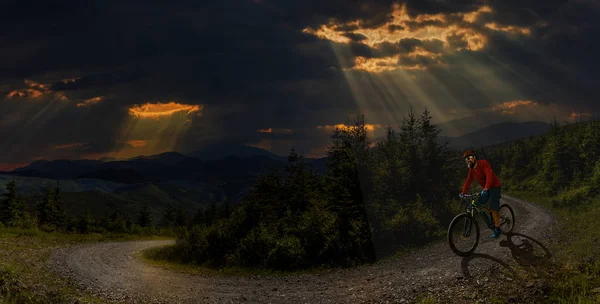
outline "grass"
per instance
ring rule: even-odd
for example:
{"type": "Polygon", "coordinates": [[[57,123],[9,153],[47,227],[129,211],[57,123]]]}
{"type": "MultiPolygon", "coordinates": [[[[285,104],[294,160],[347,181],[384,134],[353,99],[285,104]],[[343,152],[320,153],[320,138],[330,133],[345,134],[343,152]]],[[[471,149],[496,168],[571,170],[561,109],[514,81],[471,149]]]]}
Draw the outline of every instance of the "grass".
{"type": "Polygon", "coordinates": [[[50,233],[42,231],[36,228],[27,229],[21,228],[0,228],[0,304],[7,303],[13,304],[20,303],[72,303],[76,301],[80,303],[110,303],[74,287],[65,279],[56,274],[48,268],[48,260],[53,250],[57,248],[78,244],[111,241],[119,241],[149,239],[162,239],[166,237],[113,234],[102,235],[98,234],[71,234],[54,232],[50,233]]]}
{"type": "MultiPolygon", "coordinates": [[[[554,263],[547,265],[547,269],[543,269],[549,288],[544,299],[537,299],[542,302],[549,303],[600,303],[600,200],[588,198],[583,202],[568,206],[557,204],[555,199],[535,193],[522,191],[511,191],[509,195],[549,208],[558,217],[558,223],[553,234],[553,242],[548,246],[554,257],[554,263]]],[[[561,198],[570,196],[569,191],[576,194],[580,192],[580,189],[574,189],[561,194],[561,198]]]]}

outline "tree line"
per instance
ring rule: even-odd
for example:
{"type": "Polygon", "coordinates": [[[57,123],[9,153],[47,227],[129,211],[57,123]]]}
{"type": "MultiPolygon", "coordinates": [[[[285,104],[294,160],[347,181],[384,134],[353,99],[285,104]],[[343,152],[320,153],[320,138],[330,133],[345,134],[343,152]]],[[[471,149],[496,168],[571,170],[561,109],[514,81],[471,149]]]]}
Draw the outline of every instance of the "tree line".
{"type": "Polygon", "coordinates": [[[458,211],[457,196],[465,171],[463,161],[438,140],[439,129],[433,125],[428,110],[417,116],[411,111],[397,130],[389,126],[385,137],[373,143],[369,140],[364,117],[359,117],[347,127],[335,129],[327,154],[327,166],[324,174],[318,174],[304,162],[304,157],[293,150],[289,153],[287,166],[283,172],[272,170],[258,179],[241,204],[232,209],[230,216],[209,224],[191,225],[179,230],[176,247],[163,250],[164,257],[182,262],[214,266],[259,267],[290,270],[322,266],[351,266],[370,262],[405,247],[423,244],[443,235],[449,221],[458,211]],[[464,170],[456,170],[461,165],[464,170]]]}
{"type": "Polygon", "coordinates": [[[553,197],[555,206],[568,205],[585,202],[587,197],[591,197],[600,193],[600,121],[596,119],[561,125],[556,119],[551,124],[548,132],[540,136],[527,138],[494,147],[489,147],[485,152],[486,156],[498,170],[505,188],[517,190],[528,190],[539,191],[553,197]]]}
{"type": "MultiPolygon", "coordinates": [[[[58,181],[55,187],[46,187],[40,197],[20,195],[17,181],[13,179],[7,183],[5,192],[0,199],[0,227],[38,228],[46,232],[95,233],[144,234],[172,234],[172,231],[178,227],[209,224],[219,219],[229,217],[230,208],[228,203],[218,205],[214,203],[198,208],[193,217],[189,217],[189,210],[169,205],[161,212],[159,218],[155,218],[153,208],[145,203],[137,214],[130,214],[123,212],[121,207],[113,206],[111,211],[105,215],[92,214],[86,207],[78,217],[66,208],[61,198],[61,187],[58,181]]],[[[84,206],[86,202],[81,202],[80,209],[84,206]]]]}
{"type": "Polygon", "coordinates": [[[59,185],[52,191],[48,189],[33,211],[23,211],[23,198],[18,195],[14,181],[9,184],[5,198],[0,204],[0,221],[6,225],[38,226],[47,231],[57,230],[79,232],[160,233],[159,228],[176,229],[177,243],[174,248],[165,249],[164,254],[177,261],[221,267],[225,266],[258,267],[289,270],[320,266],[351,266],[370,262],[403,248],[423,244],[442,236],[451,218],[460,210],[457,197],[466,170],[458,152],[450,151],[439,140],[439,128],[433,125],[428,110],[418,115],[411,111],[396,130],[389,126],[384,137],[371,143],[363,115],[334,131],[327,152],[327,165],[324,173],[318,173],[306,163],[303,156],[291,150],[285,169],[273,169],[259,177],[240,203],[234,206],[213,203],[192,213],[172,205],[166,207],[158,219],[154,219],[152,209],[146,204],[136,217],[123,214],[116,206],[111,215],[97,218],[88,211],[78,218],[68,214],[61,202],[59,185]]]}

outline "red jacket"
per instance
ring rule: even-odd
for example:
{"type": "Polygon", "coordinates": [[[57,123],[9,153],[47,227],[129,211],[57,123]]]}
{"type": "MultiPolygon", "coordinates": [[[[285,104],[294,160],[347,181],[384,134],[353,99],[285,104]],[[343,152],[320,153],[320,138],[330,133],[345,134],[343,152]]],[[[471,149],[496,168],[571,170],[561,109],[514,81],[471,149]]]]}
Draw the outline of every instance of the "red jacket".
{"type": "Polygon", "coordinates": [[[489,189],[502,186],[501,185],[500,181],[493,171],[488,161],[484,160],[477,160],[477,168],[469,168],[467,179],[466,179],[464,184],[462,193],[466,194],[471,184],[474,177],[484,189],[489,189]]]}

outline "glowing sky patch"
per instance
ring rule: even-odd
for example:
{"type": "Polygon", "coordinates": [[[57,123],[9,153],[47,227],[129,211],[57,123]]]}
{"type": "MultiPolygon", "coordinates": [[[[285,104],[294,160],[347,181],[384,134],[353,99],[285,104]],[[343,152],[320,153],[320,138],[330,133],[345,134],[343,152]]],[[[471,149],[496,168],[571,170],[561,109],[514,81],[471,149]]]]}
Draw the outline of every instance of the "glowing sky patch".
{"type": "Polygon", "coordinates": [[[57,100],[66,101],[68,100],[67,96],[62,92],[55,92],[50,89],[48,85],[44,84],[34,81],[25,79],[24,81],[28,88],[19,89],[11,91],[6,95],[10,99],[28,99],[32,100],[41,99],[47,97],[52,97],[57,100]]]}
{"type": "Polygon", "coordinates": [[[268,139],[263,139],[256,143],[247,144],[250,146],[266,150],[271,151],[272,149],[272,141],[268,139]]]}
{"type": "Polygon", "coordinates": [[[87,107],[95,104],[103,100],[105,98],[102,96],[98,96],[88,99],[86,99],[77,104],[77,107],[87,107]]]}
{"type": "Polygon", "coordinates": [[[268,128],[266,129],[261,129],[257,130],[257,132],[264,133],[283,134],[292,134],[294,130],[290,129],[274,128],[268,128]]]}
{"type": "Polygon", "coordinates": [[[143,118],[155,118],[166,117],[171,116],[175,114],[188,113],[186,114],[196,113],[202,110],[203,107],[199,105],[193,105],[181,104],[173,101],[166,103],[152,103],[148,102],[144,104],[140,105],[135,105],[129,109],[129,114],[136,117],[143,118]]]}
{"type": "Polygon", "coordinates": [[[532,32],[529,28],[516,26],[508,25],[500,25],[496,23],[492,22],[485,25],[488,28],[496,31],[509,32],[507,33],[517,34],[528,35],[532,32]]]}
{"type": "Polygon", "coordinates": [[[85,146],[86,144],[87,143],[82,143],[76,142],[78,143],[72,143],[60,145],[55,146],[56,149],[67,149],[80,148],[85,146]]]}
{"type": "Polygon", "coordinates": [[[187,131],[199,115],[190,115],[193,114],[199,114],[204,107],[200,105],[192,105],[171,101],[166,103],[158,102],[147,102],[143,104],[131,106],[128,110],[130,115],[122,124],[114,146],[105,156],[120,158],[124,158],[133,157],[139,155],[153,155],[178,150],[178,146],[180,139],[187,131]]]}
{"type": "MultiPolygon", "coordinates": [[[[315,128],[320,129],[321,129],[328,132],[334,131],[336,128],[342,130],[349,130],[355,127],[356,126],[351,125],[341,124],[337,124],[335,125],[330,125],[318,126],[315,128]]],[[[383,127],[379,124],[365,124],[365,127],[368,132],[373,132],[375,129],[383,127]]]]}
{"type": "Polygon", "coordinates": [[[0,171],[11,171],[15,169],[24,167],[30,164],[28,163],[0,163],[0,171]]]}
{"type": "Polygon", "coordinates": [[[143,147],[148,145],[148,140],[129,140],[125,142],[127,143],[127,144],[135,148],[143,147]]]}
{"type": "Polygon", "coordinates": [[[526,106],[534,106],[538,105],[538,103],[530,100],[517,100],[515,101],[511,101],[502,103],[498,105],[493,106],[492,109],[494,111],[499,111],[505,114],[514,114],[517,108],[517,107],[526,106]]]}
{"type": "Polygon", "coordinates": [[[378,72],[391,71],[397,69],[397,64],[400,58],[400,55],[396,55],[396,56],[380,58],[366,58],[361,56],[357,56],[355,60],[355,65],[351,69],[357,70],[361,70],[369,72],[378,72]]]}
{"type": "Polygon", "coordinates": [[[81,79],[81,77],[78,77],[74,78],[70,78],[64,79],[61,81],[65,84],[71,83],[75,83],[77,80],[81,79]]]}
{"type": "MultiPolygon", "coordinates": [[[[409,16],[404,5],[396,5],[392,14],[392,20],[376,28],[362,27],[361,21],[354,21],[343,24],[338,24],[332,21],[328,24],[324,24],[315,29],[306,28],[302,31],[335,43],[348,44],[354,41],[347,36],[351,35],[365,37],[359,42],[376,51],[385,43],[395,44],[404,39],[416,39],[420,40],[437,39],[444,43],[445,52],[466,50],[475,51],[483,49],[487,43],[485,30],[499,31],[511,34],[530,35],[530,28],[508,25],[503,25],[493,22],[480,24],[479,19],[484,14],[493,14],[492,8],[488,6],[483,6],[476,10],[468,13],[442,14],[424,14],[413,17],[409,16]],[[345,30],[352,27],[357,28],[351,32],[345,30]]],[[[356,58],[352,69],[370,72],[382,72],[400,69],[425,69],[424,65],[407,65],[397,64],[400,55],[386,57],[376,56],[371,58],[361,57],[356,58]]],[[[419,55],[430,57],[431,53],[426,55],[419,55]]]]}
{"type": "Polygon", "coordinates": [[[592,115],[591,113],[587,113],[583,112],[584,113],[571,112],[570,116],[571,118],[575,118],[588,117],[592,115]]]}

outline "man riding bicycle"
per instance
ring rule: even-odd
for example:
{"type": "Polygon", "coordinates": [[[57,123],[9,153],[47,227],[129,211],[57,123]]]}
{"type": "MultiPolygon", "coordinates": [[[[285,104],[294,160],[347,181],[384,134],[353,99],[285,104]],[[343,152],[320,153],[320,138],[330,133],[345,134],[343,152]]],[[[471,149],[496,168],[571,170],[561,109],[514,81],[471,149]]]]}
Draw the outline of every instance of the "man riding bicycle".
{"type": "Polygon", "coordinates": [[[468,150],[463,154],[463,158],[468,165],[469,171],[462,190],[461,197],[466,194],[474,178],[479,182],[483,189],[477,203],[481,205],[486,204],[489,199],[490,201],[490,206],[495,227],[491,238],[497,238],[501,235],[499,210],[501,194],[501,185],[500,181],[493,171],[488,161],[484,160],[478,160],[476,154],[473,150],[468,150]]]}

